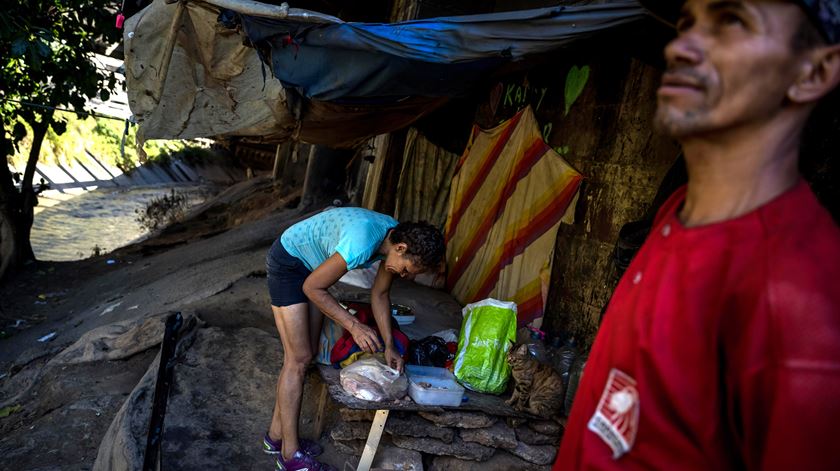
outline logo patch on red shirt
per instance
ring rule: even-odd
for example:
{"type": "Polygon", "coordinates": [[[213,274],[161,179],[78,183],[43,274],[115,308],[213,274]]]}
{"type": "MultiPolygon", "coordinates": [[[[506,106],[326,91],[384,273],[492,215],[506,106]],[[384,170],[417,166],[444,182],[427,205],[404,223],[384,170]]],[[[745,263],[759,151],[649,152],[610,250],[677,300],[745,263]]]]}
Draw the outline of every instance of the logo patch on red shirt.
{"type": "Polygon", "coordinates": [[[638,431],[639,409],[639,396],[635,381],[632,377],[614,367],[610,372],[607,382],[595,412],[588,423],[588,429],[600,437],[613,450],[613,458],[617,459],[632,449],[638,431]]]}

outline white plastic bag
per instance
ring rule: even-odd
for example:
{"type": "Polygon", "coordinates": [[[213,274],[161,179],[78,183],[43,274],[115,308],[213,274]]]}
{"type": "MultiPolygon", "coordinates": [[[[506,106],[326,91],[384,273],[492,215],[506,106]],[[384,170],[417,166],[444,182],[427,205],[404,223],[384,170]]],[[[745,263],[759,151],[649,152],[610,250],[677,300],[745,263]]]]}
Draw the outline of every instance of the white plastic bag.
{"type": "Polygon", "coordinates": [[[432,334],[432,336],[440,337],[447,343],[451,342],[456,343],[458,342],[458,331],[454,329],[446,329],[432,334]]]}
{"type": "Polygon", "coordinates": [[[370,401],[381,401],[400,400],[407,394],[408,384],[406,377],[398,371],[386,365],[375,358],[366,358],[357,361],[340,371],[340,383],[345,391],[357,398],[370,401]]]}

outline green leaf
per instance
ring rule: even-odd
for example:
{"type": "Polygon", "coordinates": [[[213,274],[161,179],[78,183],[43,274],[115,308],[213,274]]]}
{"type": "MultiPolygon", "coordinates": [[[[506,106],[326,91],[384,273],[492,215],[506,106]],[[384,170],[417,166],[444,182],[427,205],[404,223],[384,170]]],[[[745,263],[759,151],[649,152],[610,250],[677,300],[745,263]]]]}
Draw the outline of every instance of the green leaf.
{"type": "Polygon", "coordinates": [[[99,95],[101,100],[104,102],[104,101],[108,101],[110,97],[110,93],[105,89],[101,89],[99,95]]]}
{"type": "Polygon", "coordinates": [[[565,112],[564,116],[568,115],[571,107],[578,98],[584,89],[589,77],[590,69],[588,65],[581,67],[573,66],[569,71],[566,77],[564,99],[565,97],[565,112]]]}
{"type": "Polygon", "coordinates": [[[3,407],[0,411],[0,418],[4,418],[7,417],[13,413],[17,412],[21,409],[22,405],[13,405],[15,406],[11,406],[3,407]]]}

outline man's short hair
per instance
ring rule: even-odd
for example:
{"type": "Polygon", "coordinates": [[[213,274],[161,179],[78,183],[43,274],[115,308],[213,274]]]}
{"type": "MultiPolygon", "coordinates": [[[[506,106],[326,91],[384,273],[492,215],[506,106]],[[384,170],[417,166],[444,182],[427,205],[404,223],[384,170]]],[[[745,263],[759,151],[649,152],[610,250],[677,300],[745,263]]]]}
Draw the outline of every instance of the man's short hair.
{"type": "MultiPolygon", "coordinates": [[[[801,44],[805,44],[804,48],[814,47],[823,44],[840,44],[840,9],[837,5],[837,0],[788,0],[800,6],[808,18],[808,22],[814,29],[822,42],[812,43],[813,39],[812,32],[806,29],[801,32],[805,35],[795,40],[794,47],[798,48],[801,44]]],[[[665,21],[674,24],[679,16],[680,10],[685,0],[639,0],[643,6],[665,21]]]]}

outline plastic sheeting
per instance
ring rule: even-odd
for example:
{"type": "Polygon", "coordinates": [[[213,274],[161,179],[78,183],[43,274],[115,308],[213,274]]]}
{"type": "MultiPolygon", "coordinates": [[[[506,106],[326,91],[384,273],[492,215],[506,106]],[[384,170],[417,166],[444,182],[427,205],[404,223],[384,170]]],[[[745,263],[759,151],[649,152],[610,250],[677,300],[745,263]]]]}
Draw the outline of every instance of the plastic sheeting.
{"type": "Polygon", "coordinates": [[[563,6],[510,12],[417,20],[391,24],[374,24],[352,23],[309,25],[303,23],[243,16],[242,24],[250,40],[256,45],[267,44],[271,48],[270,62],[275,75],[285,87],[293,89],[306,98],[331,101],[346,101],[376,98],[416,96],[454,96],[462,93],[502,64],[560,48],[572,42],[641,18],[646,13],[636,0],[618,0],[608,3],[578,6],[563,6]]]}
{"type": "Polygon", "coordinates": [[[222,11],[205,3],[156,1],[126,21],[124,32],[126,77],[129,105],[140,127],[139,140],[231,136],[241,136],[265,142],[280,142],[290,139],[335,147],[351,147],[371,137],[403,128],[447,101],[448,97],[468,91],[476,82],[506,62],[565,46],[572,42],[642,17],[645,11],[636,0],[622,0],[604,4],[413,21],[393,24],[311,24],[243,16],[241,24],[256,48],[248,46],[234,24],[218,22],[222,11]],[[264,51],[268,63],[261,60],[258,50],[264,51]]]}
{"type": "Polygon", "coordinates": [[[262,62],[254,49],[246,46],[239,34],[218,24],[219,9],[193,2],[168,4],[163,0],[156,1],[126,21],[124,34],[126,80],[129,105],[139,126],[138,139],[188,139],[202,137],[242,136],[257,141],[277,143],[292,139],[333,147],[351,147],[375,135],[388,133],[405,127],[445,102],[445,97],[410,97],[396,102],[346,105],[316,100],[295,101],[295,107],[287,104],[287,92],[262,62]]]}

